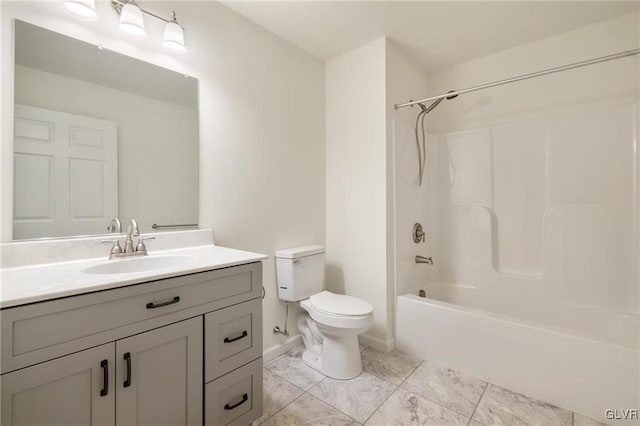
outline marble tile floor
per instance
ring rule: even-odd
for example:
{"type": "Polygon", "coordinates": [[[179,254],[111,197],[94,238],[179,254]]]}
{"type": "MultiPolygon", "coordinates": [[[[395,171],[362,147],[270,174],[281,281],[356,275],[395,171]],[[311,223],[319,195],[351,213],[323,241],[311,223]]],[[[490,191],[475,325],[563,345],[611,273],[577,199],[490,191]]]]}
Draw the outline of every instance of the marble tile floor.
{"type": "Polygon", "coordinates": [[[603,424],[583,416],[462,374],[427,361],[416,360],[399,351],[384,353],[361,345],[363,371],[360,376],[346,381],[329,378],[304,364],[300,357],[304,349],[301,345],[264,365],[264,415],[253,425],[278,426],[311,425],[374,425],[378,426],[405,425],[450,425],[491,426],[495,425],[534,426],[597,426],[603,424]]]}

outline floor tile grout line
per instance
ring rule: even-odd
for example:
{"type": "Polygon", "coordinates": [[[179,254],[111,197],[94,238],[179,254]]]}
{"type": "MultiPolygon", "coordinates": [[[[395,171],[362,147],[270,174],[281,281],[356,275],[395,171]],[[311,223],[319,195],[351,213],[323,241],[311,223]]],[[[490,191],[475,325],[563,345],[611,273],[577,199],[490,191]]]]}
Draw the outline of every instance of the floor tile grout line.
{"type": "MultiPolygon", "coordinates": [[[[265,366],[274,362],[278,359],[283,357],[287,354],[293,351],[299,347],[303,345],[298,345],[281,355],[272,360],[267,364],[262,366],[273,374],[277,376],[285,381],[290,384],[300,389],[304,392],[308,390],[294,383],[283,376],[265,366]]],[[[320,380],[312,384],[309,388],[309,390],[325,379],[327,378],[327,376],[312,368],[308,366],[307,367],[311,369],[315,372],[317,372],[323,376],[320,380]]],[[[301,361],[301,357],[291,357],[294,358],[299,358],[301,361]]]]}
{"type": "Polygon", "coordinates": [[[287,407],[299,399],[303,396],[304,396],[306,392],[304,390],[303,393],[298,396],[278,410],[268,417],[263,421],[260,423],[258,424],[261,425],[265,423],[270,419],[279,413],[287,407]]]}
{"type": "MultiPolygon", "coordinates": [[[[378,376],[378,375],[372,372],[366,371],[363,367],[363,372],[365,372],[394,386],[400,386],[402,384],[414,373],[417,368],[425,362],[425,360],[420,360],[420,361],[411,371],[408,376],[403,379],[399,385],[396,385],[398,384],[392,382],[386,378],[378,376]]],[[[361,353],[361,354],[367,350],[367,349],[371,349],[374,351],[378,351],[367,346],[361,353]]],[[[397,351],[402,352],[400,351],[394,348],[394,351],[397,351]]]]}
{"type": "MultiPolygon", "coordinates": [[[[412,370],[402,382],[398,385],[393,385],[396,386],[396,387],[382,403],[376,407],[373,411],[362,424],[364,425],[368,421],[369,421],[374,414],[379,411],[380,408],[396,393],[398,389],[401,389],[402,384],[408,380],[408,378],[426,361],[422,360],[421,360],[419,364],[414,368],[412,370]]],[[[374,375],[374,377],[378,377],[376,376],[374,375]]]]}
{"type": "Polygon", "coordinates": [[[480,397],[475,405],[474,409],[471,414],[468,420],[467,425],[467,426],[470,425],[471,422],[479,405],[483,398],[486,391],[489,386],[490,383],[489,382],[485,382],[485,385],[480,397]]]}
{"type": "Polygon", "coordinates": [[[264,366],[262,367],[267,368],[266,366],[270,364],[274,363],[281,358],[283,358],[286,354],[290,352],[291,350],[286,352],[282,354],[281,354],[270,360],[265,364],[262,365],[264,366]]]}
{"type": "Polygon", "coordinates": [[[338,408],[314,395],[307,391],[304,392],[314,399],[316,399],[322,403],[326,404],[326,405],[335,410],[339,413],[346,416],[347,417],[359,424],[361,424],[360,422],[348,414],[344,412],[338,408]]]}
{"type": "MultiPolygon", "coordinates": [[[[323,378],[311,386],[309,389],[305,390],[305,392],[309,392],[314,388],[324,381],[324,380],[328,378],[328,376],[324,376],[323,378]]],[[[311,393],[310,395],[312,395],[311,393]]]]}
{"type": "MultiPolygon", "coordinates": [[[[450,407],[443,404],[442,401],[433,399],[429,396],[422,394],[414,392],[410,389],[405,388],[402,386],[408,379],[401,384],[402,389],[413,394],[415,394],[428,401],[435,404],[444,409],[458,415],[465,417],[470,416],[466,413],[461,411],[456,408],[450,407]]],[[[484,387],[479,399],[475,406],[471,416],[475,413],[475,410],[487,387],[490,383],[485,381],[481,381],[484,383],[484,387]]],[[[456,370],[446,367],[438,365],[438,368],[445,369],[449,371],[455,372],[466,375],[456,370]]],[[[423,360],[422,364],[428,362],[432,362],[428,360],[423,360]]],[[[468,376],[480,381],[480,379],[477,379],[471,376],[468,376]]]]}
{"type": "MultiPolygon", "coordinates": [[[[338,407],[335,406],[329,402],[325,401],[317,396],[307,391],[307,392],[311,396],[326,404],[332,408],[334,409],[355,421],[355,422],[359,424],[364,425],[366,422],[370,417],[370,416],[363,422],[362,423],[338,407]]],[[[321,382],[325,379],[329,377],[328,376],[326,377],[311,388],[310,387],[309,391],[314,388],[321,382]]],[[[379,407],[377,407],[372,414],[376,412],[379,407]]],[[[355,377],[359,377],[364,371],[360,373],[360,375],[355,377]]],[[[376,378],[378,377],[376,376],[372,376],[376,378]]],[[[392,393],[395,392],[396,388],[392,393]]],[[[347,379],[350,380],[354,380],[352,379],[347,379]]],[[[386,398],[385,401],[386,403],[386,398]]]]}
{"type": "MultiPolygon", "coordinates": [[[[271,370],[265,367],[262,367],[270,371],[273,374],[290,384],[300,389],[304,392],[308,391],[306,390],[302,387],[301,386],[294,383],[283,376],[274,371],[271,370]]],[[[316,385],[325,379],[327,379],[325,375],[322,379],[312,385],[311,385],[309,389],[313,388],[316,385]]]]}

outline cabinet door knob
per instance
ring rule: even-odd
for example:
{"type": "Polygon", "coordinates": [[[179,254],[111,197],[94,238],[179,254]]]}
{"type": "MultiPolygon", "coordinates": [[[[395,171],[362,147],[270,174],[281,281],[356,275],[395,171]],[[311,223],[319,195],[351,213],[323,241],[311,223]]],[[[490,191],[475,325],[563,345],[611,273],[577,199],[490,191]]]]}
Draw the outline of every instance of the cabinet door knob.
{"type": "Polygon", "coordinates": [[[248,333],[245,329],[241,334],[237,336],[232,338],[226,337],[223,339],[224,343],[230,343],[241,339],[248,336],[248,333]]]}
{"type": "Polygon", "coordinates": [[[106,359],[101,361],[100,365],[103,371],[103,387],[100,392],[100,396],[103,397],[107,395],[108,395],[109,387],[109,380],[108,363],[108,359],[107,361],[106,359]]]}
{"type": "Polygon", "coordinates": [[[125,362],[126,368],[126,377],[123,383],[123,387],[129,387],[131,384],[131,356],[130,352],[126,352],[123,357],[125,362]]]}
{"type": "Polygon", "coordinates": [[[242,399],[238,402],[232,405],[230,405],[227,403],[224,407],[225,410],[232,410],[236,408],[241,405],[248,400],[248,394],[244,393],[246,394],[243,394],[242,399]]]}

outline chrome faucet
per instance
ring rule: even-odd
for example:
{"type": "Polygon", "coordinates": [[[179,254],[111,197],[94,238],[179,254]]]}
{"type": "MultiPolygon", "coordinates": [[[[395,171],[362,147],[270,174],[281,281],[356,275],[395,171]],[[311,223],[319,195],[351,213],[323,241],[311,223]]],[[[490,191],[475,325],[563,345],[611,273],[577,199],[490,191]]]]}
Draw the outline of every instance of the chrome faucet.
{"type": "Polygon", "coordinates": [[[136,220],[132,218],[129,223],[127,229],[127,234],[125,242],[124,253],[131,253],[135,252],[133,244],[132,237],[136,237],[140,235],[138,225],[136,220]]]}
{"type": "Polygon", "coordinates": [[[111,219],[109,226],[107,228],[108,232],[113,233],[121,233],[122,231],[122,226],[120,221],[119,218],[115,217],[116,218],[111,219]]]}
{"type": "Polygon", "coordinates": [[[146,246],[144,243],[145,240],[155,239],[155,237],[144,237],[140,236],[139,228],[136,219],[131,219],[127,228],[126,238],[124,244],[124,249],[121,247],[118,239],[101,241],[101,243],[109,243],[113,244],[110,252],[109,259],[118,258],[138,256],[144,256],[148,255],[146,246]],[[133,244],[133,237],[139,237],[136,245],[133,244]]]}
{"type": "Polygon", "coordinates": [[[421,263],[426,264],[433,265],[433,262],[432,257],[425,257],[417,255],[415,257],[415,263],[419,264],[421,263]]]}

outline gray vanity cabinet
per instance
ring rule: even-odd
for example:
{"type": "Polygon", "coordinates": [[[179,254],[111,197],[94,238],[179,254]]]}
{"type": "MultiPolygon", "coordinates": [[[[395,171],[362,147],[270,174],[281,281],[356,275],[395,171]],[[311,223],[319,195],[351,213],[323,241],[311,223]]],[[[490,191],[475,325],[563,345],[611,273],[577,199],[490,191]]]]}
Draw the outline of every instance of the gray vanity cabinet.
{"type": "Polygon", "coordinates": [[[94,348],[10,373],[2,377],[2,425],[143,425],[193,426],[202,424],[202,346],[202,317],[196,317],[94,348]]]}
{"type": "Polygon", "coordinates": [[[33,425],[203,425],[223,425],[240,422],[247,425],[262,415],[262,287],[261,262],[247,264],[119,288],[0,310],[2,357],[0,382],[2,426],[33,425]]]}
{"type": "Polygon", "coordinates": [[[115,362],[114,343],[100,346],[3,375],[2,380],[2,425],[113,425],[115,421],[115,362]]]}
{"type": "Polygon", "coordinates": [[[202,317],[197,317],[117,341],[116,346],[116,425],[161,425],[188,426],[202,424],[202,317]]]}

